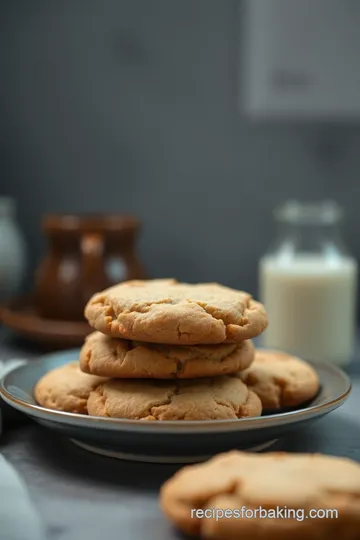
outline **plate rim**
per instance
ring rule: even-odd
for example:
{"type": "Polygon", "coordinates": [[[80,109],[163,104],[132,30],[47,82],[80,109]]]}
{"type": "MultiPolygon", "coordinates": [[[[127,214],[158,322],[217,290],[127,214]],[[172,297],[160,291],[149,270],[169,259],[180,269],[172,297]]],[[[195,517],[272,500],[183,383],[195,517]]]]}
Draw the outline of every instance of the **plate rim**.
{"type": "MultiPolygon", "coordinates": [[[[308,361],[309,364],[317,370],[325,370],[330,371],[331,375],[342,379],[345,389],[340,395],[323,403],[309,406],[302,409],[277,413],[266,416],[261,416],[238,419],[212,420],[196,420],[192,421],[186,420],[167,420],[159,422],[148,422],[140,420],[98,417],[48,409],[36,404],[31,404],[12,395],[7,389],[8,385],[8,378],[17,372],[36,365],[40,365],[58,356],[76,354],[79,349],[74,348],[63,351],[51,353],[32,360],[11,370],[2,377],[0,383],[0,395],[6,403],[29,416],[46,421],[92,429],[108,430],[112,431],[116,428],[128,432],[185,434],[202,433],[237,432],[276,427],[279,423],[296,424],[304,420],[326,414],[342,405],[350,395],[352,388],[351,378],[340,368],[332,364],[308,361]],[[87,427],[86,424],[89,418],[91,422],[87,427]]],[[[63,364],[71,361],[67,360],[63,364]]]]}
{"type": "MultiPolygon", "coordinates": [[[[201,454],[188,456],[180,455],[149,455],[138,453],[121,452],[116,450],[112,451],[105,448],[74,439],[73,437],[69,440],[79,448],[88,452],[110,458],[131,461],[154,464],[154,463],[173,464],[179,464],[184,465],[199,462],[208,461],[214,454],[210,453],[208,454],[201,454]]],[[[245,450],[248,452],[262,452],[269,449],[274,446],[279,442],[279,439],[273,439],[250,447],[245,450]]]]}

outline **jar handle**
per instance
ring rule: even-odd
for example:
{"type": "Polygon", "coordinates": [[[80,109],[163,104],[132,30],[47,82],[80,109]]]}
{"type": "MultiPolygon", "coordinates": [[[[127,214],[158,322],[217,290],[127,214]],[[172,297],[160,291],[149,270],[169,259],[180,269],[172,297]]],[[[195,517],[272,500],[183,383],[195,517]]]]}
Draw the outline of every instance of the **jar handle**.
{"type": "Polygon", "coordinates": [[[95,294],[101,287],[105,286],[106,278],[104,268],[104,239],[101,234],[93,233],[85,233],[81,239],[81,252],[82,256],[81,277],[82,288],[84,301],[87,302],[93,294],[95,294]]]}

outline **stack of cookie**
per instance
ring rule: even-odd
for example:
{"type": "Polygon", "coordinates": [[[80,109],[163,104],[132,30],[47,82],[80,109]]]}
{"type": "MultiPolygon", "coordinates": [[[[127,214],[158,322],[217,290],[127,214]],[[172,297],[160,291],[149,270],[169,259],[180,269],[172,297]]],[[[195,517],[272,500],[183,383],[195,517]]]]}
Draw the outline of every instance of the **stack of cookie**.
{"type": "Polygon", "coordinates": [[[263,306],[246,293],[215,284],[188,285],[172,280],[128,281],[94,295],[86,306],[85,315],[95,332],[88,336],[80,353],[80,366],[65,366],[46,375],[38,384],[35,393],[41,405],[64,409],[64,400],[58,405],[54,392],[59,380],[66,381],[71,398],[68,410],[100,416],[149,420],[210,420],[259,416],[262,411],[261,400],[241,377],[252,364],[256,353],[251,340],[267,327],[267,316],[263,306]],[[51,399],[44,400],[44,387],[53,389],[51,399]],[[78,398],[74,411],[74,395],[78,398]]]}
{"type": "Polygon", "coordinates": [[[268,326],[265,309],[248,294],[215,284],[189,285],[170,280],[128,281],[93,296],[86,307],[85,314],[95,331],[87,337],[80,354],[80,362],[63,366],[46,374],[36,385],[35,396],[38,402],[45,407],[71,412],[101,416],[147,420],[209,420],[257,416],[264,412],[299,406],[313,398],[319,390],[319,381],[316,371],[304,361],[281,352],[255,350],[250,338],[259,334],[268,326]]]}
{"type": "Polygon", "coordinates": [[[254,301],[249,294],[213,284],[193,285],[179,283],[174,280],[152,280],[127,282],[95,295],[85,309],[85,316],[96,331],[87,338],[80,356],[80,367],[83,372],[110,379],[92,391],[88,400],[88,411],[90,415],[153,420],[204,420],[261,415],[261,401],[238,376],[239,372],[249,367],[254,358],[254,347],[249,339],[262,331],[267,325],[266,313],[262,305],[254,301]]]}

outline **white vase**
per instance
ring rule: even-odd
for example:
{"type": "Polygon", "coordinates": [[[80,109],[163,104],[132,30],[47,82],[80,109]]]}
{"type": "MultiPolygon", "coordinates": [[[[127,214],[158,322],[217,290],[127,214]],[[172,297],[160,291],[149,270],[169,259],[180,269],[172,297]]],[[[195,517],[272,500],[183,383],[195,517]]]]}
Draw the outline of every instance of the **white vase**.
{"type": "Polygon", "coordinates": [[[26,255],[25,242],[16,221],[16,205],[14,200],[9,197],[0,197],[0,302],[6,301],[13,297],[19,290],[25,272],[26,260],[26,255]]]}

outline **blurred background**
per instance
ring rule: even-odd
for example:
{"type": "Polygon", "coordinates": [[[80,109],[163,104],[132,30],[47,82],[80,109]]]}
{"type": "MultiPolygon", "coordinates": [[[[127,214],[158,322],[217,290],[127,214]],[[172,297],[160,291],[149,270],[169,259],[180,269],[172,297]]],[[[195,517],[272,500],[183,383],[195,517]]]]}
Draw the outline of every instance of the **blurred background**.
{"type": "MultiPolygon", "coordinates": [[[[360,133],[359,2],[330,0],[221,0],[71,0],[5,0],[1,1],[0,33],[1,106],[0,195],[11,196],[26,249],[19,247],[16,260],[14,234],[2,232],[3,290],[19,295],[18,281],[10,277],[22,271],[21,291],[34,291],[34,272],[47,252],[48,257],[39,279],[41,290],[35,301],[2,312],[3,324],[32,338],[64,344],[81,343],[89,328],[83,321],[83,306],[91,295],[112,283],[135,277],[171,277],[190,282],[214,281],[247,291],[265,301],[273,331],[285,334],[271,341],[272,345],[314,357],[315,353],[285,342],[296,334],[299,343],[314,343],[319,335],[332,351],[327,336],[352,344],[356,299],[359,295],[356,261],[360,255],[360,215],[358,211],[358,180],[360,165],[360,133]],[[319,201],[331,199],[344,208],[343,236],[352,260],[343,259],[336,229],[326,232],[322,225],[306,236],[319,239],[317,246],[303,243],[304,230],[286,231],[276,257],[291,245],[293,255],[311,252],[321,257],[304,269],[309,278],[306,283],[294,257],[286,272],[264,268],[264,292],[259,291],[259,263],[275,236],[274,208],[288,200],[319,201]],[[47,223],[51,251],[40,225],[48,214],[113,214],[133,216],[141,222],[141,233],[110,233],[104,223],[107,261],[99,262],[103,256],[98,226],[91,225],[90,237],[83,241],[82,234],[89,224],[47,223]],[[298,331],[315,299],[317,293],[320,312],[305,325],[302,335],[298,331]],[[53,325],[51,320],[82,321],[82,327],[53,325]],[[67,226],[73,227],[72,239],[63,232],[67,226]],[[90,253],[84,269],[84,250],[90,253]],[[333,269],[333,256],[336,251],[337,268],[333,269]]],[[[9,210],[0,204],[0,216],[9,210]]]]}
{"type": "Polygon", "coordinates": [[[14,196],[18,205],[18,220],[28,243],[30,262],[26,280],[30,286],[33,271],[43,252],[45,240],[39,228],[43,213],[111,212],[136,214],[142,221],[143,227],[138,252],[151,277],[174,276],[182,280],[215,280],[257,294],[257,262],[274,235],[271,211],[278,203],[288,198],[312,199],[333,198],[346,207],[345,232],[349,246],[356,255],[360,255],[359,219],[357,189],[360,165],[360,128],[355,122],[339,120],[290,120],[253,121],[238,111],[238,80],[241,75],[241,3],[236,0],[151,0],[64,0],[2,0],[0,9],[1,123],[0,181],[2,193],[14,196]]]}

